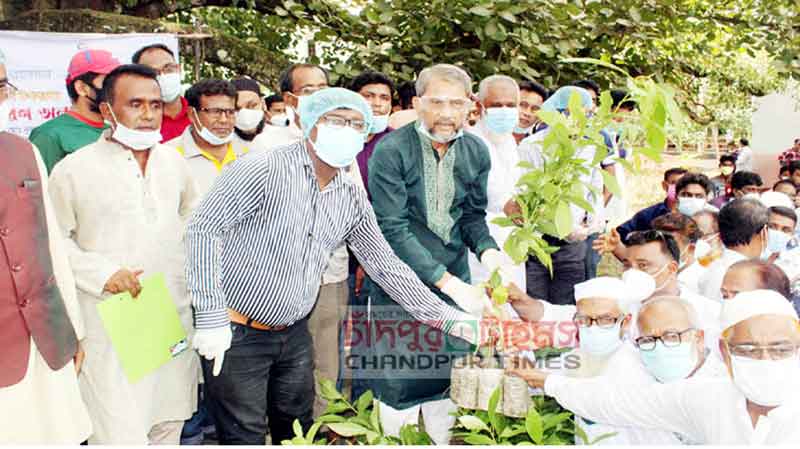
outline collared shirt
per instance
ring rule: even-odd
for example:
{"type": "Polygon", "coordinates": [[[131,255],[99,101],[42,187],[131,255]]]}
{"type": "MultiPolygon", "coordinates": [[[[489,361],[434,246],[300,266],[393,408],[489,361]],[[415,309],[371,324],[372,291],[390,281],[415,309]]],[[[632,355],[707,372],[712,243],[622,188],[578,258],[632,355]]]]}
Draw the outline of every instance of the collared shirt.
{"type": "Polygon", "coordinates": [[[234,161],[239,157],[249,152],[249,147],[242,145],[242,141],[233,141],[228,144],[227,150],[225,155],[221,161],[215,158],[213,155],[202,149],[196,143],[192,134],[192,127],[188,126],[181,135],[164,144],[175,148],[186,159],[201,196],[209,191],[213,183],[222,171],[222,169],[234,161]]]}
{"type": "MultiPolygon", "coordinates": [[[[364,145],[364,149],[357,155],[357,161],[364,187],[368,186],[368,162],[374,151],[375,147],[379,141],[393,130],[392,128],[387,128],[387,129],[374,135],[371,140],[364,145]]],[[[368,191],[368,197],[371,198],[368,191]]]]}
{"type": "Polygon", "coordinates": [[[724,248],[722,254],[719,259],[715,260],[708,268],[706,272],[700,279],[699,283],[701,295],[707,298],[719,301],[723,300],[720,290],[724,277],[727,271],[734,263],[748,259],[748,257],[736,251],[726,248],[724,248]]]}
{"type": "Polygon", "coordinates": [[[71,153],[96,141],[107,127],[103,122],[96,122],[88,119],[73,111],[69,111],[42,124],[31,131],[29,139],[38,149],[48,172],[51,172],[56,163],[71,153]]]}
{"type": "Polygon", "coordinates": [[[747,146],[743,146],[739,151],[738,155],[736,159],[736,170],[741,172],[742,171],[753,171],[753,152],[751,148],[747,146]]]}
{"type": "Polygon", "coordinates": [[[187,101],[184,97],[180,97],[181,105],[181,109],[175,117],[169,117],[165,112],[163,115],[161,129],[162,143],[169,141],[181,135],[191,123],[188,114],[189,106],[187,101]]]}
{"type": "Polygon", "coordinates": [[[754,427],[746,406],[746,398],[729,378],[695,378],[664,384],[643,384],[612,382],[602,379],[575,379],[552,374],[545,381],[544,389],[546,394],[555,398],[559,404],[581,416],[600,422],[670,431],[686,436],[689,440],[703,444],[752,444],[767,445],[800,443],[800,405],[797,386],[786,385],[787,399],[783,405],[760,417],[754,427]]]}
{"type": "Polygon", "coordinates": [[[334,249],[347,242],[366,270],[367,274],[418,320],[437,323],[448,330],[454,319],[468,319],[469,315],[447,305],[433,294],[393,252],[381,233],[364,191],[340,172],[324,189],[320,190],[311,159],[303,143],[299,142],[267,152],[254,152],[242,158],[223,173],[194,214],[187,228],[187,283],[195,307],[196,327],[213,328],[225,326],[229,321],[226,308],[230,308],[266,325],[290,325],[307,316],[315,304],[323,272],[334,249]]]}
{"type": "Polygon", "coordinates": [[[796,150],[794,147],[790,147],[790,148],[781,153],[778,158],[780,164],[783,165],[796,160],[800,160],[800,151],[796,150]]]}
{"type": "Polygon", "coordinates": [[[652,229],[651,222],[656,218],[670,213],[670,209],[666,206],[666,199],[664,202],[658,203],[641,210],[635,214],[632,218],[616,228],[623,243],[625,242],[628,234],[634,231],[643,231],[652,229]]]}

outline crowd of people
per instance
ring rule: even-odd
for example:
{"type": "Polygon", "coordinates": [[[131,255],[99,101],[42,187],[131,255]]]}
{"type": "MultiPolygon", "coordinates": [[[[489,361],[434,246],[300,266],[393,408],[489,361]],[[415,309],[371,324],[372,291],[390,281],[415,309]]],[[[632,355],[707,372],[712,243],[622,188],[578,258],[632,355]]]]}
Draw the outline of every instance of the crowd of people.
{"type": "MultiPolygon", "coordinates": [[[[716,178],[677,166],[663,172],[664,200],[630,215],[624,181],[631,151],[621,124],[601,131],[606,146],[585,145],[575,153],[585,166],[575,192],[592,210],[571,206],[572,228],[566,237],[542,236],[553,249],[551,267],[534,257],[516,265],[503,249],[512,228],[497,225],[496,218],[518,218],[517,180],[548,162],[548,126],[536,116],[539,110],[565,114],[576,97],[586,112],[595,109],[602,87],[588,79],[550,90],[536,82],[497,74],[477,81],[457,65],[437,64],[421,70],[413,83],[398,83],[380,72],[368,71],[335,88],[323,67],[298,62],[285,69],[278,83],[279,93],[264,97],[259,83],[249,78],[200,80],[183,92],[181,68],[170,48],[159,44],[142,47],[125,65],[104,49],[84,49],[71,58],[66,85],[72,109],[34,129],[27,139],[5,132],[12,87],[0,52],[0,147],[4,153],[0,189],[0,367],[0,443],[199,444],[212,428],[219,444],[277,444],[292,437],[296,420],[305,430],[326,410],[316,382],[323,379],[347,381],[354,397],[369,389],[378,401],[383,428],[389,435],[421,418],[436,444],[447,443],[457,407],[449,398],[451,364],[475,347],[494,346],[498,318],[529,323],[575,323],[577,369],[543,370],[528,357],[514,358],[506,369],[576,414],[576,422],[589,436],[614,433],[604,444],[784,444],[800,442],[799,388],[800,198],[800,138],[780,158],[780,180],[770,188],[753,169],[753,153],[745,139],[737,156],[722,155],[716,178]],[[145,277],[162,274],[190,345],[143,379],[130,382],[96,306],[122,291],[138,297],[145,277]],[[464,344],[439,344],[425,349],[446,375],[429,375],[421,368],[402,376],[393,363],[345,367],[344,324],[358,307],[378,335],[358,351],[363,359],[382,361],[416,355],[420,343],[409,335],[439,335],[464,344]],[[499,317],[483,286],[496,272],[510,299],[499,317]],[[620,277],[597,275],[601,256],[618,259],[625,268],[620,277]],[[376,326],[386,318],[411,325],[384,339],[376,326]],[[616,177],[624,195],[613,195],[602,183],[605,175],[616,177]]],[[[637,109],[624,90],[610,91],[616,112],[637,109]]]]}

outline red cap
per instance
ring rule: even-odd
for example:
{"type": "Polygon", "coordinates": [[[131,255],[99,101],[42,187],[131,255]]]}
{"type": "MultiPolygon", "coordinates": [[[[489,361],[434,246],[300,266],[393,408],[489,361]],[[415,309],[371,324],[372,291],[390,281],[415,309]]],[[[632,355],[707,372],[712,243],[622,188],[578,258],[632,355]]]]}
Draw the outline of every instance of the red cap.
{"type": "Polygon", "coordinates": [[[96,49],[86,49],[80,51],[73,56],[69,64],[67,82],[69,82],[78,77],[86,73],[91,72],[104,75],[109,73],[121,64],[109,51],[96,49]]]}

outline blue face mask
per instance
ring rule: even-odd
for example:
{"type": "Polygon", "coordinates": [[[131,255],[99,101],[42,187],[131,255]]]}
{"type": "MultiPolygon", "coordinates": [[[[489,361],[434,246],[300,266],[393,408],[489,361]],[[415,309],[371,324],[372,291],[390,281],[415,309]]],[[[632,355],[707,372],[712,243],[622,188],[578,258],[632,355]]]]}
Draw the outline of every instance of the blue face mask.
{"type": "Polygon", "coordinates": [[[620,331],[622,320],[619,320],[616,325],[609,328],[601,328],[594,324],[588,327],[579,327],[580,345],[581,349],[591,355],[600,356],[609,355],[618,349],[622,343],[620,331]]]}
{"type": "Polygon", "coordinates": [[[497,134],[504,134],[511,133],[519,121],[518,108],[504,107],[491,107],[485,109],[484,119],[489,130],[497,134]]]}
{"type": "Polygon", "coordinates": [[[384,131],[388,128],[389,118],[389,114],[383,115],[375,115],[374,113],[373,118],[372,127],[370,131],[371,134],[376,134],[380,133],[384,131]]]}
{"type": "Polygon", "coordinates": [[[658,340],[654,349],[649,351],[639,350],[642,361],[649,373],[662,383],[667,383],[685,378],[696,368],[697,362],[697,353],[694,346],[691,342],[681,342],[680,345],[673,347],[664,346],[662,341],[658,340]]]}
{"type": "Polygon", "coordinates": [[[522,128],[517,125],[515,125],[513,131],[514,134],[523,135],[529,135],[532,131],[534,127],[535,126],[533,126],[526,128],[522,128]]]}
{"type": "Polygon", "coordinates": [[[768,251],[770,255],[774,253],[779,253],[785,251],[790,240],[791,236],[783,232],[776,230],[772,229],[768,229],[767,251],[768,251]]]}
{"type": "Polygon", "coordinates": [[[340,127],[334,127],[324,124],[319,124],[317,127],[317,135],[316,140],[313,144],[314,149],[318,157],[324,162],[332,167],[341,168],[345,168],[352,164],[358,154],[363,148],[365,140],[365,135],[348,126],[340,127]]]}

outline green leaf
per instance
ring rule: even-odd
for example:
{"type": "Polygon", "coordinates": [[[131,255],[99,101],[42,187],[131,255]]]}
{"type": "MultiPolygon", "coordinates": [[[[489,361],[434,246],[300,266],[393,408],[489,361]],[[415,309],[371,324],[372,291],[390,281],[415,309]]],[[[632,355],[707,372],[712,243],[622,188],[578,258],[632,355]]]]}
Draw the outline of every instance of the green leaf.
{"type": "Polygon", "coordinates": [[[356,403],[356,408],[359,414],[364,413],[368,407],[372,404],[373,398],[373,394],[371,390],[368,390],[362,394],[358,399],[356,403]]]}
{"type": "Polygon", "coordinates": [[[579,64],[587,64],[596,65],[617,71],[618,72],[627,77],[629,77],[627,72],[621,68],[615,65],[598,59],[582,57],[583,58],[565,58],[560,60],[561,63],[572,64],[572,63],[579,64]]]}
{"type": "Polygon", "coordinates": [[[562,422],[568,420],[572,417],[572,413],[568,412],[563,412],[565,413],[561,413],[554,415],[545,415],[543,419],[543,424],[544,432],[551,428],[555,427],[562,422]]]}
{"type": "Polygon", "coordinates": [[[580,438],[584,445],[588,445],[589,443],[588,437],[586,433],[580,425],[576,422],[574,428],[574,434],[580,438]]]}
{"type": "Polygon", "coordinates": [[[370,414],[370,422],[373,428],[381,432],[382,434],[383,430],[380,421],[380,415],[379,408],[380,410],[379,404],[377,400],[373,399],[373,407],[370,414]]]}
{"type": "Polygon", "coordinates": [[[605,170],[601,169],[600,172],[602,176],[605,187],[614,195],[621,196],[621,189],[617,181],[616,177],[612,174],[605,170]]]}
{"type": "Polygon", "coordinates": [[[473,431],[480,431],[484,430],[487,431],[489,430],[485,422],[475,416],[471,415],[466,415],[458,418],[459,423],[468,430],[473,431]]]}
{"type": "Polygon", "coordinates": [[[320,416],[317,420],[318,422],[325,423],[332,423],[345,422],[346,418],[340,415],[332,414],[327,414],[320,416]]]}
{"type": "Polygon", "coordinates": [[[474,434],[469,436],[464,439],[465,442],[471,445],[494,445],[496,444],[495,440],[490,437],[483,435],[478,434],[474,434]]]}
{"type": "Polygon", "coordinates": [[[329,429],[341,436],[345,437],[349,437],[361,435],[365,435],[369,430],[357,424],[346,422],[342,423],[332,423],[328,424],[329,429]]]}
{"type": "Polygon", "coordinates": [[[612,437],[617,435],[617,432],[609,432],[611,433],[606,433],[599,436],[593,440],[588,444],[593,445],[594,445],[601,441],[612,437]]]}
{"type": "Polygon", "coordinates": [[[292,424],[295,435],[302,438],[304,436],[304,432],[303,431],[302,426],[298,419],[295,419],[292,424]]]}
{"type": "Polygon", "coordinates": [[[571,212],[568,203],[562,200],[558,202],[555,215],[555,223],[559,238],[565,237],[571,233],[573,224],[571,212]]]}
{"type": "Polygon", "coordinates": [[[481,6],[479,5],[469,9],[469,12],[475,15],[477,15],[483,17],[488,17],[492,15],[492,11],[486,7],[485,6],[481,6]]]}
{"type": "Polygon", "coordinates": [[[502,383],[495,388],[495,389],[490,397],[488,404],[488,411],[489,421],[493,428],[495,433],[501,432],[499,419],[498,418],[497,407],[499,402],[502,397],[502,383]]]}
{"type": "Polygon", "coordinates": [[[336,389],[334,384],[331,380],[327,379],[320,379],[319,384],[321,389],[320,393],[323,398],[329,401],[344,399],[342,395],[336,389]]]}
{"type": "Polygon", "coordinates": [[[307,434],[305,438],[307,442],[312,443],[313,443],[314,439],[315,438],[318,431],[322,424],[320,421],[313,423],[307,434]]]}
{"type": "Polygon", "coordinates": [[[543,425],[541,417],[534,407],[531,407],[528,412],[525,422],[526,429],[529,436],[536,444],[541,445],[543,441],[543,425]]]}
{"type": "Polygon", "coordinates": [[[324,412],[326,415],[331,414],[337,414],[345,411],[350,409],[349,405],[345,402],[340,400],[338,401],[329,401],[326,408],[324,412]]]}

